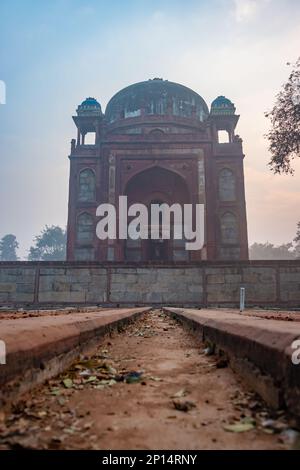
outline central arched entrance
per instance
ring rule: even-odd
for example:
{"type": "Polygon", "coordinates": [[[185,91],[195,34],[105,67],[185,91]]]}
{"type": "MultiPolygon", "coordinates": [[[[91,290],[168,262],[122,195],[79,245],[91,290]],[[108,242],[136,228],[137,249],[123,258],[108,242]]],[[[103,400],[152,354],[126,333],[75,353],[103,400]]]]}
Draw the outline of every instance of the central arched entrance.
{"type": "MultiPolygon", "coordinates": [[[[126,187],[125,194],[128,198],[128,206],[137,203],[143,203],[148,209],[148,213],[151,213],[150,208],[152,204],[161,204],[165,203],[170,206],[176,203],[181,205],[190,203],[190,194],[184,179],[180,175],[173,171],[160,167],[154,167],[143,171],[131,178],[126,187]]],[[[185,245],[184,240],[173,240],[171,225],[171,236],[170,240],[160,239],[151,239],[149,232],[148,240],[127,240],[124,245],[124,259],[130,261],[160,261],[164,262],[173,261],[189,261],[189,252],[185,250],[185,245]]],[[[149,221],[149,231],[151,231],[150,219],[149,221]]]]}

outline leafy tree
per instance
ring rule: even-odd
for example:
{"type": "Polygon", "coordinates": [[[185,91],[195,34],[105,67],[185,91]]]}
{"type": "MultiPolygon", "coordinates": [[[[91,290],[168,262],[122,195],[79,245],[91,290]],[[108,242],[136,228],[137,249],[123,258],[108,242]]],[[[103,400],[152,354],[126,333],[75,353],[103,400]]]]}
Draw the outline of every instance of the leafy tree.
{"type": "Polygon", "coordinates": [[[29,261],[35,261],[39,260],[46,261],[65,260],[66,256],[66,231],[61,228],[62,227],[52,225],[50,227],[46,225],[39,235],[34,238],[35,245],[30,247],[28,258],[29,261]]]}
{"type": "Polygon", "coordinates": [[[19,247],[19,245],[16,239],[16,236],[12,234],[6,234],[0,241],[0,261],[17,261],[18,259],[16,252],[16,251],[19,247]]]}
{"type": "Polygon", "coordinates": [[[294,238],[295,246],[295,256],[298,258],[300,258],[300,222],[298,222],[297,227],[296,237],[294,238]]]}
{"type": "Polygon", "coordinates": [[[274,173],[294,173],[291,163],[294,158],[300,156],[300,57],[296,62],[287,82],[277,96],[275,105],[270,113],[266,113],[266,117],[270,118],[271,124],[271,129],[266,136],[270,143],[269,148],[271,154],[271,158],[269,165],[274,173]]]}

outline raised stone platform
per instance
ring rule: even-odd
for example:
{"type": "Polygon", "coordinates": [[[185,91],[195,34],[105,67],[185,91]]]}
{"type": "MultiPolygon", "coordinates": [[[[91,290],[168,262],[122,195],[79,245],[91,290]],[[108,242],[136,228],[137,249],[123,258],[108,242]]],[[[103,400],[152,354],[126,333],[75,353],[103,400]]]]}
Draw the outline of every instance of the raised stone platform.
{"type": "Polygon", "coordinates": [[[38,316],[33,312],[31,317],[21,318],[0,319],[0,339],[6,343],[6,364],[0,365],[0,402],[10,401],[16,396],[51,377],[55,376],[67,368],[79,355],[87,352],[99,344],[99,338],[112,330],[117,329],[134,320],[148,310],[147,308],[123,309],[96,309],[81,310],[78,314],[71,309],[71,313],[50,311],[38,316]]]}
{"type": "Polygon", "coordinates": [[[208,342],[211,348],[224,354],[229,360],[231,365],[246,381],[251,388],[263,397],[265,401],[275,408],[286,407],[294,414],[300,416],[300,364],[296,365],[292,363],[292,354],[295,350],[291,347],[293,342],[300,338],[300,323],[296,321],[287,321],[276,319],[268,319],[254,316],[245,312],[241,314],[237,311],[226,309],[211,310],[207,309],[200,310],[190,309],[164,308],[166,312],[176,318],[184,325],[192,329],[199,339],[208,342]]]}
{"type": "Polygon", "coordinates": [[[239,297],[240,287],[246,287],[246,306],[293,308],[300,308],[300,259],[293,261],[235,261],[160,264],[108,263],[102,264],[95,262],[24,262],[0,263],[0,306],[7,307],[17,306],[26,308],[68,305],[138,306],[147,305],[156,305],[216,307],[230,306],[235,307],[239,305],[239,297]]]}

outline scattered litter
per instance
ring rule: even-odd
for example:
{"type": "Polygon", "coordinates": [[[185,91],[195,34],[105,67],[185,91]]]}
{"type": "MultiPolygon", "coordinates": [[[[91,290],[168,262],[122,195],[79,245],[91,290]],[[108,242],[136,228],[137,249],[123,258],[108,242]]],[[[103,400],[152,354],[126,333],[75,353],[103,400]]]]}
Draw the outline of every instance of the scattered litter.
{"type": "Polygon", "coordinates": [[[185,397],[188,393],[187,390],[183,389],[179,390],[178,392],[171,396],[171,398],[181,398],[185,397]]]}
{"type": "Polygon", "coordinates": [[[129,384],[140,382],[141,378],[143,374],[144,373],[140,372],[132,371],[124,376],[124,381],[129,384]]]}
{"type": "Polygon", "coordinates": [[[97,377],[95,376],[91,376],[89,377],[87,378],[89,379],[86,379],[85,383],[88,383],[97,381],[97,377]]]}
{"type": "Polygon", "coordinates": [[[227,359],[223,357],[222,357],[219,359],[218,360],[215,365],[216,365],[216,368],[221,369],[219,368],[224,368],[228,367],[228,359],[227,359]]]}
{"type": "Polygon", "coordinates": [[[242,422],[238,423],[230,425],[223,425],[224,430],[231,432],[237,433],[246,432],[251,430],[255,428],[255,426],[254,425],[250,423],[245,423],[242,422]]]}
{"type": "Polygon", "coordinates": [[[65,398],[63,397],[59,397],[58,400],[58,402],[60,406],[64,406],[66,402],[65,398]]]}
{"type": "Polygon", "coordinates": [[[159,377],[151,376],[147,377],[149,378],[149,380],[157,382],[161,382],[163,379],[159,377]]]}
{"type": "Polygon", "coordinates": [[[185,400],[187,401],[177,400],[173,400],[173,404],[175,408],[176,409],[180,411],[187,412],[196,407],[196,405],[193,401],[185,400]]]}
{"type": "Polygon", "coordinates": [[[288,427],[288,425],[287,424],[282,422],[283,421],[278,421],[271,419],[267,419],[269,420],[264,420],[261,424],[262,427],[273,431],[273,433],[279,433],[287,429],[288,427]]]}
{"type": "Polygon", "coordinates": [[[67,378],[63,380],[63,385],[64,383],[65,388],[69,389],[73,387],[73,380],[69,378],[67,378]]]}
{"type": "MultiPolygon", "coordinates": [[[[102,395],[104,401],[113,397],[122,399],[124,390],[134,396],[134,406],[145,406],[146,402],[141,396],[147,389],[139,393],[140,386],[131,388],[124,384],[141,383],[154,388],[160,403],[167,397],[169,404],[164,421],[171,428],[177,424],[173,420],[188,422],[191,428],[198,429],[200,434],[206,435],[206,426],[220,422],[219,426],[228,432],[235,433],[249,432],[254,429],[258,430],[257,436],[253,434],[253,439],[263,433],[272,435],[269,442],[281,443],[294,449],[300,449],[300,434],[297,430],[297,422],[288,417],[286,410],[276,411],[268,409],[256,394],[239,390],[239,385],[231,390],[229,407],[233,408],[232,416],[224,417],[227,407],[213,406],[216,401],[215,397],[202,401],[205,409],[210,406],[220,412],[216,420],[200,419],[198,411],[184,416],[176,411],[188,412],[199,406],[197,402],[184,398],[194,390],[193,383],[178,380],[172,381],[167,374],[163,378],[149,375],[145,372],[135,370],[143,367],[140,354],[132,355],[131,347],[123,354],[125,348],[116,352],[117,356],[111,357],[116,349],[100,349],[111,344],[106,340],[92,357],[83,355],[66,371],[57,377],[46,381],[46,385],[31,395],[30,399],[16,403],[11,412],[6,415],[0,410],[0,448],[41,449],[62,449],[80,441],[80,445],[99,450],[101,446],[101,438],[108,434],[107,431],[117,431],[112,419],[108,419],[101,429],[97,430],[97,435],[91,435],[93,423],[85,421],[92,419],[85,416],[94,412],[86,410],[79,400],[90,395],[95,397],[95,404],[101,403],[102,395]],[[73,396],[75,390],[87,390],[86,395],[73,396]],[[108,389],[119,382],[123,382],[123,386],[115,387],[116,391],[108,389]],[[162,386],[150,382],[163,382],[162,386]],[[190,391],[185,390],[184,385],[188,387],[190,391]]],[[[160,318],[156,318],[160,331],[154,329],[152,324],[137,323],[126,331],[126,336],[137,336],[133,340],[134,344],[142,344],[145,338],[160,334],[162,330],[171,332],[174,327],[164,322],[165,314],[158,314],[160,318]]],[[[189,374],[210,372],[217,377],[222,376],[215,370],[228,366],[228,361],[225,355],[217,355],[209,360],[198,356],[199,365],[195,362],[194,367],[185,372],[189,374]]],[[[129,410],[120,408],[113,403],[113,410],[108,406],[104,408],[104,414],[111,416],[122,414],[128,419],[134,418],[135,423],[137,409],[133,407],[129,410]]],[[[208,356],[216,353],[216,344],[206,340],[202,354],[208,356]]],[[[188,345],[184,357],[194,356],[196,350],[188,345]]],[[[147,403],[150,415],[156,417],[155,413],[147,403]]],[[[152,346],[149,340],[147,347],[152,346]]],[[[92,398],[91,408],[94,403],[92,398]]]]}
{"type": "Polygon", "coordinates": [[[226,431],[236,433],[240,433],[249,431],[254,429],[256,424],[254,419],[250,418],[245,418],[240,421],[233,424],[227,424],[223,425],[223,429],[226,431]]]}
{"type": "Polygon", "coordinates": [[[215,352],[215,344],[211,342],[208,340],[205,341],[205,346],[206,346],[203,351],[203,353],[205,356],[209,356],[214,354],[215,352]]]}

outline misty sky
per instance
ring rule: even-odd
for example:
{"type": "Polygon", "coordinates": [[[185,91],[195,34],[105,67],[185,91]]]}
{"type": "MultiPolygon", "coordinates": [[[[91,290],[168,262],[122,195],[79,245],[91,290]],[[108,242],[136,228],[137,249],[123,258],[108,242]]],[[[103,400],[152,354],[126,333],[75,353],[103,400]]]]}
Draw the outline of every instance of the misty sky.
{"type": "Polygon", "coordinates": [[[218,95],[225,95],[234,102],[241,117],[236,131],[244,139],[246,188],[249,243],[270,241],[276,244],[291,241],[295,234],[297,223],[300,219],[300,164],[296,163],[296,176],[274,176],[267,167],[269,157],[264,136],[269,126],[263,112],[271,109],[276,94],[289,75],[290,69],[286,62],[294,62],[300,54],[300,0],[71,0],[0,0],[0,79],[5,81],[7,88],[6,105],[0,105],[0,237],[7,233],[14,233],[20,243],[20,255],[26,256],[33,237],[47,224],[66,225],[70,139],[76,136],[76,129],[71,117],[79,103],[87,96],[94,96],[100,101],[103,110],[112,95],[129,84],[155,77],[160,77],[186,85],[200,94],[208,104],[218,95]]]}

